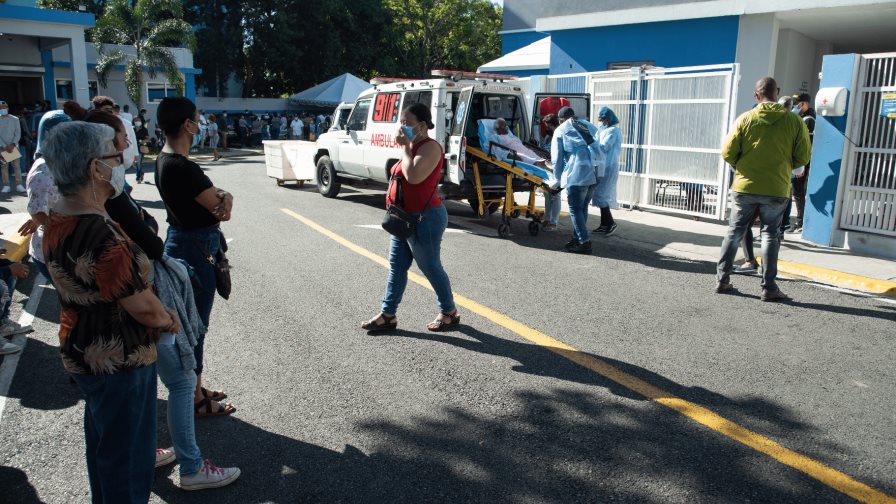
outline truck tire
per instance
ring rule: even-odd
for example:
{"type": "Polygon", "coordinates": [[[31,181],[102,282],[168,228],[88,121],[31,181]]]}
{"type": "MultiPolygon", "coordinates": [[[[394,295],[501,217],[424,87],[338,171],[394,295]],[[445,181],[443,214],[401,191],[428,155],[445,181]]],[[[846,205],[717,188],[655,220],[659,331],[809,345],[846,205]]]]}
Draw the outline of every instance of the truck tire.
{"type": "Polygon", "coordinates": [[[317,184],[319,192],[325,197],[330,198],[335,198],[341,190],[341,184],[336,172],[334,165],[328,156],[325,155],[320,157],[316,165],[317,175],[317,184]]]}

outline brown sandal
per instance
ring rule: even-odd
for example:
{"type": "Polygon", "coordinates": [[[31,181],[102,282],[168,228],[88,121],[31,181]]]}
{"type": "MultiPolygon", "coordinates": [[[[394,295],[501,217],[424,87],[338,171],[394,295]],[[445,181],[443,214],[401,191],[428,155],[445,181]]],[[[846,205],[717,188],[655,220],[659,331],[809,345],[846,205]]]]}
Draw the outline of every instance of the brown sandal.
{"type": "Polygon", "coordinates": [[[207,397],[205,397],[200,401],[194,404],[194,414],[196,418],[201,417],[224,416],[234,413],[236,409],[231,403],[217,403],[217,409],[213,411],[213,401],[207,397]]]}
{"type": "Polygon", "coordinates": [[[427,325],[427,329],[434,332],[440,332],[448,330],[459,325],[460,323],[460,315],[456,310],[453,314],[442,312],[441,315],[450,318],[450,322],[444,322],[441,318],[437,317],[434,321],[427,325]]]}

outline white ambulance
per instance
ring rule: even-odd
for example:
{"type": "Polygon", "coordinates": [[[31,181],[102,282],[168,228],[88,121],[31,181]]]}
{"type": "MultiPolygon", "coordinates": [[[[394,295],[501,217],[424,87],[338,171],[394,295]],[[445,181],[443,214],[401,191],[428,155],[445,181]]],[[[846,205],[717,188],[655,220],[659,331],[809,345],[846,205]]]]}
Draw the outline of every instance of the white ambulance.
{"type": "MultiPolygon", "coordinates": [[[[365,181],[388,182],[390,168],[400,159],[401,149],[394,139],[400,125],[400,111],[413,103],[423,103],[430,107],[435,127],[428,135],[441,144],[446,153],[440,195],[448,199],[468,199],[478,209],[472,181],[472,168],[465,158],[466,145],[478,146],[478,119],[504,118],[512,132],[523,141],[536,144],[541,142],[539,126],[541,118],[537,105],[549,95],[535,95],[535,111],[529,113],[525,94],[521,86],[511,76],[452,71],[433,71],[434,79],[372,79],[373,88],[362,93],[356,101],[343,129],[330,131],[320,136],[304,163],[313,160],[319,192],[326,197],[337,197],[343,181],[365,181]]],[[[485,167],[479,167],[485,190],[493,187],[497,193],[505,190],[505,173],[497,169],[493,174],[485,167]]],[[[587,95],[567,95],[561,98],[571,105],[581,117],[587,117],[589,109],[587,95]]]]}

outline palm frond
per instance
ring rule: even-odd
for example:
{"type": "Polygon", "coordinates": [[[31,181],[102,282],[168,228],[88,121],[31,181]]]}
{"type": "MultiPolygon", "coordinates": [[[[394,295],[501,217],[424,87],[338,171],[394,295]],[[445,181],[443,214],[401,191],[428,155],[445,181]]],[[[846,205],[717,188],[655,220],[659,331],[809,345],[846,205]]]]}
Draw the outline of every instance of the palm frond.
{"type": "Polygon", "coordinates": [[[139,106],[143,103],[140,99],[142,95],[143,69],[142,61],[135,58],[127,61],[125,68],[125,82],[128,96],[131,101],[139,106]]]}
{"type": "Polygon", "coordinates": [[[148,67],[147,71],[153,77],[160,69],[166,76],[168,82],[178,89],[183,90],[184,82],[177,65],[176,59],[169,49],[162,47],[147,47],[142,54],[144,64],[148,67]]]}
{"type": "Polygon", "coordinates": [[[133,8],[135,15],[154,23],[164,18],[169,17],[179,19],[183,17],[183,7],[181,1],[169,0],[137,0],[133,8]]]}
{"type": "Polygon", "coordinates": [[[156,24],[149,32],[144,42],[146,47],[160,47],[183,46],[195,51],[196,42],[192,27],[189,23],[180,19],[165,19],[156,24]]]}
{"type": "Polygon", "coordinates": [[[107,53],[101,53],[97,60],[96,71],[99,83],[104,87],[106,87],[109,73],[113,68],[115,66],[123,63],[127,58],[127,54],[123,51],[119,49],[116,49],[107,53]]]}

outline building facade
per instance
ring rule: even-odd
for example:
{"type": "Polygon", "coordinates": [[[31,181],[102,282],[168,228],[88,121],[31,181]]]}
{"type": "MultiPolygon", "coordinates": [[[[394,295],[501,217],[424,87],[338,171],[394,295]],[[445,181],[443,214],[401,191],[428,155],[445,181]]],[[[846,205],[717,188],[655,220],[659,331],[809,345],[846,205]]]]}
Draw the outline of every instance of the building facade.
{"type": "Polygon", "coordinates": [[[771,75],[777,79],[784,94],[807,92],[814,95],[819,87],[822,58],[825,54],[885,52],[896,48],[896,2],[889,0],[789,0],[785,2],[743,2],[723,0],[568,0],[561,2],[534,0],[504,0],[503,53],[507,55],[548,37],[552,46],[547,68],[525,68],[485,66],[488,71],[501,71],[522,75],[557,74],[609,70],[643,65],[677,67],[739,63],[742,80],[737,101],[737,111],[745,111],[753,105],[752,84],[761,77],[771,75]]]}
{"type": "MultiPolygon", "coordinates": [[[[17,105],[31,106],[42,100],[48,100],[53,108],[60,106],[63,101],[72,99],[86,107],[92,97],[98,94],[111,96],[120,105],[130,104],[132,109],[137,107],[129,101],[124,83],[124,66],[116,67],[110,72],[105,87],[99,83],[96,74],[97,53],[93,45],[85,41],[85,30],[95,26],[94,15],[85,13],[38,9],[34,0],[8,0],[0,5],[0,96],[0,100],[7,101],[14,109],[17,105]]],[[[171,88],[162,72],[153,76],[144,72],[143,102],[149,113],[155,116],[155,106],[162,97],[181,93],[171,88]]],[[[195,76],[202,71],[193,67],[192,54],[188,49],[172,48],[185,84],[184,94],[195,100],[195,76]]],[[[132,52],[131,48],[115,46],[127,52],[132,52]]]]}

